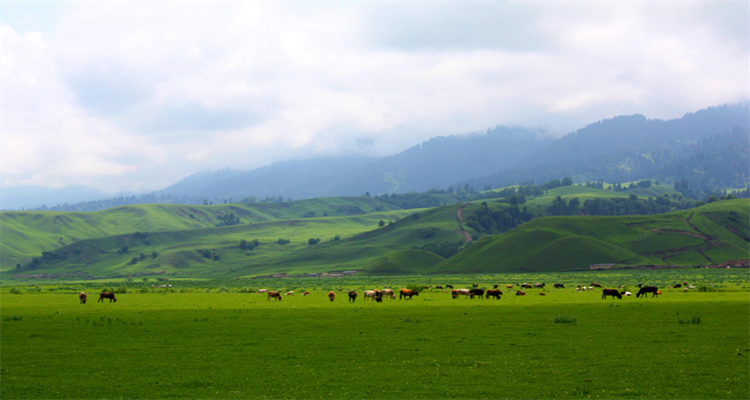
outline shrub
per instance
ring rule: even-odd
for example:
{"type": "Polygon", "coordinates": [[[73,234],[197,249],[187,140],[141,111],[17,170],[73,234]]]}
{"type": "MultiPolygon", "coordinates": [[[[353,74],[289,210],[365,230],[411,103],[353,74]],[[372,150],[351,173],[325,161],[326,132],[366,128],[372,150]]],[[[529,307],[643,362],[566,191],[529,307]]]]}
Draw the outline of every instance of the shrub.
{"type": "Polygon", "coordinates": [[[13,294],[22,294],[21,290],[15,287],[14,287],[10,289],[10,293],[13,294]]]}
{"type": "Polygon", "coordinates": [[[577,322],[577,318],[572,316],[558,316],[553,319],[554,324],[555,323],[575,323],[577,322]]]}
{"type": "Polygon", "coordinates": [[[681,324],[699,324],[701,323],[702,317],[700,316],[694,315],[687,318],[682,318],[678,317],[678,323],[681,324]]]}

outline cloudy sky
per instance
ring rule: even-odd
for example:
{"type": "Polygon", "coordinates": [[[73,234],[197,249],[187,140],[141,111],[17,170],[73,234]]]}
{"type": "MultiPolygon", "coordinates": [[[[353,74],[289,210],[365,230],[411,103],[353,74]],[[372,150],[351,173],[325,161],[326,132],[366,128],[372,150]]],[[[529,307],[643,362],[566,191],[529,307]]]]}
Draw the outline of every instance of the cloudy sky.
{"type": "Polygon", "coordinates": [[[2,186],[5,193],[27,186],[55,187],[88,186],[111,192],[157,190],[195,172],[226,168],[251,169],[284,159],[347,154],[386,156],[435,136],[485,130],[498,124],[541,128],[554,137],[607,117],[639,113],[651,118],[671,119],[710,106],[747,100],[749,91],[748,2],[311,2],[204,3],[200,2],[138,2],[30,3],[2,2],[2,186]]]}

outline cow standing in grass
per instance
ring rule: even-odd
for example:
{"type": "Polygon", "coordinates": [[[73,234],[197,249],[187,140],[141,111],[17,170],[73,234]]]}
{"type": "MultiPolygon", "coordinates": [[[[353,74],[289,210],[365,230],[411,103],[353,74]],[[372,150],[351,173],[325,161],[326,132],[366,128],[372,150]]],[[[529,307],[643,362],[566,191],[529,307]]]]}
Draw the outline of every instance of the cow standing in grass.
{"type": "Polygon", "coordinates": [[[616,289],[608,289],[604,288],[603,291],[602,299],[606,299],[607,296],[617,297],[618,299],[622,299],[622,294],[616,289]]]}
{"type": "Polygon", "coordinates": [[[283,300],[282,299],[280,292],[276,291],[268,291],[267,297],[267,301],[270,301],[271,298],[277,299],[279,301],[283,300]]]}
{"type": "Polygon", "coordinates": [[[85,304],[87,300],[87,294],[83,292],[80,292],[79,295],[80,304],[85,304]]]}
{"type": "Polygon", "coordinates": [[[384,297],[390,297],[390,298],[395,300],[396,297],[394,291],[391,289],[384,289],[381,294],[381,298],[384,297]]]}
{"type": "Polygon", "coordinates": [[[652,293],[652,297],[655,297],[658,293],[659,295],[658,287],[652,286],[644,286],[639,289],[639,290],[636,295],[637,298],[641,296],[642,294],[645,298],[646,297],[648,293],[652,293]]]}
{"type": "Polygon", "coordinates": [[[504,293],[498,289],[488,289],[485,294],[485,298],[488,299],[492,297],[496,297],[494,298],[499,299],[501,298],[500,296],[504,293]]]}
{"type": "Polygon", "coordinates": [[[100,292],[100,297],[97,302],[103,302],[105,298],[106,299],[109,299],[111,303],[112,301],[116,302],[115,294],[110,292],[102,292],[101,294],[100,292]]]}
{"type": "Polygon", "coordinates": [[[328,297],[332,303],[335,299],[336,295],[334,291],[329,291],[328,293],[328,297]]]}
{"type": "Polygon", "coordinates": [[[399,299],[405,298],[410,299],[414,296],[418,296],[419,292],[415,290],[407,289],[401,289],[399,299]]]}
{"type": "Polygon", "coordinates": [[[353,303],[355,302],[358,295],[356,291],[349,291],[348,295],[349,301],[353,303]]]}

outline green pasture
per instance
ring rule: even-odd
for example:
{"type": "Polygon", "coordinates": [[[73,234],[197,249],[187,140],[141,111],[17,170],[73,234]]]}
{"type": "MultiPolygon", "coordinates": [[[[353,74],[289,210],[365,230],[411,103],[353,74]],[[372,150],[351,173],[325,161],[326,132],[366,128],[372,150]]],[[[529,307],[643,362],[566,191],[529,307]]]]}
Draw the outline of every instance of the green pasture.
{"type": "Polygon", "coordinates": [[[749,259],[750,255],[748,248],[748,200],[742,199],[711,203],[698,208],[648,216],[594,217],[590,216],[537,218],[504,234],[485,236],[458,254],[428,270],[433,273],[495,273],[503,271],[543,271],[585,269],[593,264],[612,263],[624,265],[670,265],[693,266],[717,263],[721,260],[749,259]]]}
{"type": "Polygon", "coordinates": [[[230,214],[235,214],[243,225],[251,223],[319,217],[339,217],[394,210],[399,208],[374,198],[361,196],[302,200],[293,202],[275,203],[243,203],[203,206],[160,204],[137,205],[117,207],[96,212],[0,212],[0,248],[2,255],[0,267],[4,269],[15,267],[17,263],[29,262],[32,257],[37,257],[44,251],[51,251],[82,240],[130,234],[137,232],[159,232],[213,228],[222,222],[221,217],[230,214]]]}
{"type": "Polygon", "coordinates": [[[4,282],[0,294],[1,398],[35,399],[114,398],[314,398],[341,399],[460,398],[745,399],[750,397],[748,371],[750,364],[750,301],[747,270],[667,271],[505,275],[368,277],[198,281],[170,281],[172,288],[150,288],[149,282],[71,282],[50,286],[28,284],[9,286],[4,282]],[[427,289],[411,300],[364,301],[361,290],[375,287],[450,284],[467,288],[472,282],[484,287],[499,283],[506,294],[500,299],[452,299],[448,290],[427,289]],[[601,290],[575,291],[573,285],[592,281],[612,287],[626,284],[635,294],[634,283],[658,284],[664,293],[658,297],[601,300],[601,290]],[[535,280],[547,281],[546,289],[529,289],[526,296],[515,296],[503,285],[535,280]],[[96,303],[98,289],[122,284],[117,303],[96,303]],[[260,287],[298,292],[269,303],[265,294],[252,293],[260,287]],[[698,290],[668,289],[666,283],[689,281],[698,290]],[[79,304],[77,294],[81,289],[89,292],[89,304],[79,304]],[[347,290],[361,292],[355,303],[347,302],[347,290]],[[551,289],[552,280],[566,283],[566,289],[551,289]],[[331,303],[325,294],[333,288],[337,299],[331,303]]]}

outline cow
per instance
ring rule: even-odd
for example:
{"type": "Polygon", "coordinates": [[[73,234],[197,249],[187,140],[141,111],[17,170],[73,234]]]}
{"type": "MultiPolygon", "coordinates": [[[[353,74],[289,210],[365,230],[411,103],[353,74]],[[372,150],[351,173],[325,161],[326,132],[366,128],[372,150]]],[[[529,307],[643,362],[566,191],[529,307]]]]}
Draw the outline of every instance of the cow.
{"type": "Polygon", "coordinates": [[[287,296],[294,295],[294,291],[289,291],[284,294],[287,296]]]}
{"type": "Polygon", "coordinates": [[[271,298],[278,299],[276,300],[281,301],[282,300],[280,292],[276,291],[268,291],[267,294],[267,301],[270,301],[271,298]]]}
{"type": "Polygon", "coordinates": [[[655,297],[658,293],[658,287],[652,286],[644,286],[639,289],[639,290],[636,295],[637,298],[641,296],[642,294],[645,298],[647,295],[647,293],[652,293],[652,297],[655,297]]]}
{"type": "Polygon", "coordinates": [[[455,289],[451,291],[452,297],[453,299],[458,298],[459,295],[467,296],[467,297],[471,295],[470,290],[468,289],[455,289]]]}
{"type": "Polygon", "coordinates": [[[565,288],[564,284],[560,283],[556,283],[552,286],[554,286],[554,288],[558,288],[563,289],[565,288]]]}
{"type": "Polygon", "coordinates": [[[379,293],[381,298],[382,298],[382,293],[381,291],[376,289],[377,290],[368,290],[364,291],[365,301],[367,301],[369,299],[376,299],[378,296],[379,293]]]}
{"type": "Polygon", "coordinates": [[[448,289],[448,288],[450,289],[454,289],[454,286],[450,285],[445,285],[446,288],[448,289]]]}
{"type": "Polygon", "coordinates": [[[498,289],[499,285],[495,284],[494,286],[493,284],[493,289],[498,289]]]}
{"type": "Polygon", "coordinates": [[[434,288],[436,289],[444,289],[442,288],[444,287],[439,285],[434,288]]]}
{"type": "Polygon", "coordinates": [[[479,285],[480,284],[472,284],[472,287],[477,288],[479,285]]]}
{"type": "Polygon", "coordinates": [[[100,295],[100,297],[97,302],[103,302],[105,298],[106,299],[109,299],[111,303],[112,301],[116,302],[115,294],[110,292],[101,292],[100,295]]]}
{"type": "Polygon", "coordinates": [[[523,296],[527,294],[523,291],[517,290],[516,293],[517,296],[523,296]]]}
{"type": "Polygon", "coordinates": [[[329,291],[327,295],[331,302],[333,302],[335,299],[336,295],[334,291],[329,291]]]}
{"type": "Polygon", "coordinates": [[[305,291],[303,294],[303,296],[309,296],[310,294],[310,292],[309,291],[305,291]]]}
{"type": "Polygon", "coordinates": [[[484,298],[485,290],[480,288],[470,289],[470,298],[474,299],[474,296],[478,296],[480,298],[484,298]]]}
{"type": "Polygon", "coordinates": [[[534,287],[530,284],[525,283],[521,285],[519,285],[523,288],[527,289],[531,289],[534,287]]]}
{"type": "Polygon", "coordinates": [[[622,296],[632,296],[632,293],[628,291],[624,291],[620,293],[622,296]]]}
{"type": "Polygon", "coordinates": [[[661,295],[662,293],[661,291],[657,290],[652,297],[654,296],[661,295]]]}
{"type": "Polygon", "coordinates": [[[374,296],[376,302],[381,303],[382,301],[383,295],[383,291],[376,291],[375,296],[375,298],[374,296]]]}
{"type": "Polygon", "coordinates": [[[409,299],[413,299],[411,298],[416,295],[417,297],[419,294],[419,292],[415,290],[407,289],[401,289],[400,292],[399,299],[405,298],[409,299]]]}
{"type": "Polygon", "coordinates": [[[622,299],[622,294],[617,291],[619,290],[615,289],[610,289],[605,288],[603,291],[602,299],[606,299],[607,296],[618,297],[616,298],[622,299]]]}
{"type": "Polygon", "coordinates": [[[675,287],[672,288],[681,288],[682,286],[683,285],[679,283],[673,286],[675,287]]]}
{"type": "Polygon", "coordinates": [[[259,293],[265,293],[269,291],[266,289],[260,289],[256,292],[259,293]]]}
{"type": "Polygon", "coordinates": [[[390,297],[390,298],[395,300],[396,297],[394,291],[391,289],[384,289],[382,292],[382,296],[380,297],[390,297]]]}
{"type": "Polygon", "coordinates": [[[87,300],[87,294],[83,292],[80,292],[79,295],[80,304],[85,304],[87,300]]]}
{"type": "Polygon", "coordinates": [[[509,284],[507,285],[506,286],[507,289],[511,289],[515,286],[513,284],[509,284]]]}
{"type": "Polygon", "coordinates": [[[546,296],[546,293],[544,292],[540,292],[539,295],[542,296],[546,296]]]}
{"type": "Polygon", "coordinates": [[[349,291],[348,295],[349,301],[354,302],[356,301],[357,295],[358,295],[356,291],[349,291]]]}
{"type": "Polygon", "coordinates": [[[595,282],[592,282],[590,286],[592,287],[596,287],[600,288],[603,287],[599,284],[595,282]]]}
{"type": "Polygon", "coordinates": [[[539,288],[540,289],[545,288],[543,287],[547,284],[545,283],[536,283],[532,286],[535,288],[539,288]]]}
{"type": "Polygon", "coordinates": [[[488,289],[485,294],[485,298],[488,299],[492,297],[495,297],[496,299],[500,299],[500,297],[503,293],[501,290],[497,289],[488,289]]]}

